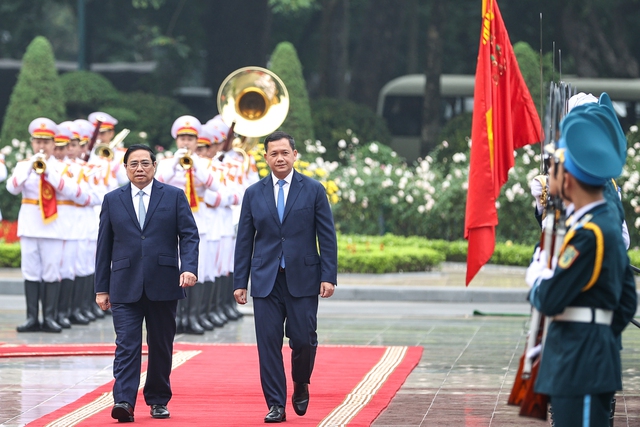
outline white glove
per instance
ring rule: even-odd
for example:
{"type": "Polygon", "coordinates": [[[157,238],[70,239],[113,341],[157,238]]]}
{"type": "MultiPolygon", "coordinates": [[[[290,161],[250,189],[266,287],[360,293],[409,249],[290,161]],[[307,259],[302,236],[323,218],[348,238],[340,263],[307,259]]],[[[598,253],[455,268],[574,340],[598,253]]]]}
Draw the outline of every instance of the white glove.
{"type": "Polygon", "coordinates": [[[187,148],[182,148],[175,151],[173,158],[173,162],[174,168],[178,168],[180,159],[184,157],[188,152],[187,148]]]}
{"type": "Polygon", "coordinates": [[[547,267],[547,258],[545,250],[541,251],[539,247],[534,254],[533,260],[526,272],[525,281],[530,288],[533,287],[536,282],[542,279],[548,279],[553,277],[553,270],[547,267]]]}
{"type": "Polygon", "coordinates": [[[532,196],[535,198],[537,211],[538,213],[542,213],[543,211],[543,207],[541,203],[541,198],[543,190],[543,187],[541,183],[538,179],[534,178],[530,183],[530,187],[532,196]]]}
{"type": "Polygon", "coordinates": [[[52,164],[54,162],[48,161],[50,162],[46,162],[46,168],[45,173],[44,171],[46,181],[50,183],[54,188],[58,188],[59,185],[62,178],[61,174],[56,171],[52,164]]]}

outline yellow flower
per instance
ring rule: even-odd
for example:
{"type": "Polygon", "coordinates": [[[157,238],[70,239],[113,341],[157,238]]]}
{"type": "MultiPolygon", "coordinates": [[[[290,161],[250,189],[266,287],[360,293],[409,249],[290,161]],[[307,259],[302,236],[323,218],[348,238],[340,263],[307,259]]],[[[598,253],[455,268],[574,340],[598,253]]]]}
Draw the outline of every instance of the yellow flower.
{"type": "Polygon", "coordinates": [[[325,170],[321,168],[317,168],[315,172],[317,176],[321,178],[326,176],[327,174],[326,170],[325,170]]]}
{"type": "Polygon", "coordinates": [[[300,160],[298,161],[299,167],[304,168],[305,168],[309,167],[310,163],[305,161],[300,160]]]}
{"type": "Polygon", "coordinates": [[[267,163],[263,161],[258,161],[257,160],[256,165],[259,169],[263,169],[267,168],[267,163]]]}
{"type": "Polygon", "coordinates": [[[335,181],[331,180],[327,182],[327,188],[328,192],[332,194],[338,192],[339,189],[335,181]]]}
{"type": "Polygon", "coordinates": [[[331,203],[334,204],[338,203],[339,199],[338,195],[334,193],[329,196],[330,200],[331,203]]]}
{"type": "Polygon", "coordinates": [[[312,172],[308,170],[303,170],[301,173],[306,176],[308,177],[312,177],[313,176],[313,172],[312,172]]]}
{"type": "Polygon", "coordinates": [[[264,177],[268,175],[269,173],[270,172],[266,169],[260,169],[259,171],[259,175],[260,177],[264,177]]]}

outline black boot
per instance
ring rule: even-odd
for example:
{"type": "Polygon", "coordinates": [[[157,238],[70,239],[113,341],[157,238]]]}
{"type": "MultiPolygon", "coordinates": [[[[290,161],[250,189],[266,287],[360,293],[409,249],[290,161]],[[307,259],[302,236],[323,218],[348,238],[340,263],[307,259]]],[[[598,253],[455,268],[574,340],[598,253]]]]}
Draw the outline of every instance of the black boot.
{"type": "Polygon", "coordinates": [[[208,313],[209,301],[211,298],[210,292],[211,290],[209,286],[204,283],[198,282],[195,286],[197,289],[198,296],[197,301],[199,301],[198,308],[198,315],[197,313],[198,321],[204,330],[209,331],[214,330],[214,326],[209,320],[207,314],[208,313]]]}
{"type": "Polygon", "coordinates": [[[40,330],[40,325],[38,320],[39,306],[39,282],[25,280],[24,284],[27,316],[27,320],[16,328],[18,332],[36,332],[40,330]]]}
{"type": "Polygon", "coordinates": [[[197,315],[198,313],[199,302],[197,299],[197,290],[194,289],[194,287],[186,287],[187,299],[187,308],[185,333],[190,334],[202,335],[205,332],[201,325],[199,324],[197,315]]]}
{"type": "Polygon", "coordinates": [[[230,319],[226,315],[223,308],[224,304],[224,296],[223,277],[217,277],[215,281],[215,306],[214,310],[215,314],[219,317],[225,325],[230,319]]]}
{"type": "Polygon", "coordinates": [[[226,316],[229,320],[237,320],[241,317],[237,311],[233,307],[236,303],[233,294],[233,285],[230,280],[230,276],[224,276],[222,284],[223,294],[222,298],[223,304],[222,310],[226,316]]]}
{"type": "Polygon", "coordinates": [[[69,319],[71,324],[86,325],[90,323],[89,319],[86,318],[82,312],[82,305],[84,297],[84,289],[85,277],[76,277],[74,281],[73,290],[72,302],[71,303],[69,319]]]}
{"type": "Polygon", "coordinates": [[[217,286],[214,281],[205,282],[205,286],[208,286],[210,290],[210,296],[207,314],[208,318],[212,324],[216,327],[222,327],[226,322],[218,315],[216,311],[217,291],[217,286]]]}
{"type": "Polygon", "coordinates": [[[229,273],[228,277],[229,283],[229,300],[230,304],[229,304],[232,310],[235,314],[237,318],[240,318],[244,316],[244,314],[238,310],[238,305],[236,301],[235,302],[234,291],[234,286],[233,273],[229,273]]]}
{"type": "Polygon", "coordinates": [[[66,329],[71,328],[71,323],[69,319],[70,313],[70,309],[72,301],[73,293],[74,281],[70,279],[62,279],[60,286],[60,293],[58,301],[58,311],[56,320],[61,327],[66,329]]]}
{"type": "Polygon", "coordinates": [[[60,289],[60,282],[43,282],[41,285],[41,289],[43,309],[43,321],[41,330],[45,332],[52,332],[57,333],[61,332],[62,328],[56,321],[56,314],[60,289]]]}
{"type": "Polygon", "coordinates": [[[94,273],[88,277],[89,286],[91,290],[91,302],[89,306],[92,311],[94,315],[97,319],[103,319],[107,313],[99,307],[95,301],[96,300],[94,279],[95,277],[94,273]]]}
{"type": "Polygon", "coordinates": [[[93,283],[91,276],[86,276],[83,278],[82,287],[83,297],[81,305],[81,311],[85,318],[86,318],[90,321],[95,321],[96,319],[92,306],[95,305],[95,293],[93,283]]]}

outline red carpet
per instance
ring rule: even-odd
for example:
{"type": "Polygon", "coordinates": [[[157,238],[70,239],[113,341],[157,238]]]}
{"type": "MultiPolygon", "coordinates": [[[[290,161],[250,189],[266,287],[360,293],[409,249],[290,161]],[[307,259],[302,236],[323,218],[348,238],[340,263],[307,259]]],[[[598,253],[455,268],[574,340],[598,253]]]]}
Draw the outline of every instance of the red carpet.
{"type": "MultiPolygon", "coordinates": [[[[135,426],[241,426],[264,425],[263,419],[268,411],[260,387],[256,345],[175,344],[174,366],[171,378],[173,397],[168,406],[172,418],[165,420],[152,420],[140,390],[136,407],[135,426]]],[[[290,396],[293,388],[289,377],[286,425],[310,425],[333,426],[338,425],[369,426],[387,405],[420,359],[422,347],[390,347],[336,346],[320,345],[318,351],[310,391],[311,398],[308,413],[303,417],[296,416],[290,403],[290,396]]],[[[120,425],[109,416],[113,401],[111,393],[113,383],[110,382],[68,405],[29,424],[29,426],[87,426],[120,425]]],[[[17,346],[11,351],[4,345],[0,345],[0,357],[26,353],[30,350],[38,355],[81,354],[81,346],[17,346]]],[[[114,345],[86,345],[84,354],[113,354],[114,345]]],[[[286,371],[290,372],[290,350],[287,345],[283,349],[286,371]]]]}

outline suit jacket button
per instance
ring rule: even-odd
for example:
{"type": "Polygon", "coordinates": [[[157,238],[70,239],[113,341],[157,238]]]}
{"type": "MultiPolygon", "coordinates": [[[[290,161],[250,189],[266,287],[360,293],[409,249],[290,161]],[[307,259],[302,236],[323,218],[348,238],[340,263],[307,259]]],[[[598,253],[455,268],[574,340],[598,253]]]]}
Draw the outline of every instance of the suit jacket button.
{"type": "Polygon", "coordinates": [[[285,241],[285,238],[283,237],[280,239],[283,241],[285,241]]]}
{"type": "Polygon", "coordinates": [[[142,234],[141,239],[144,240],[145,238],[144,234],[143,236],[142,234]]]}

